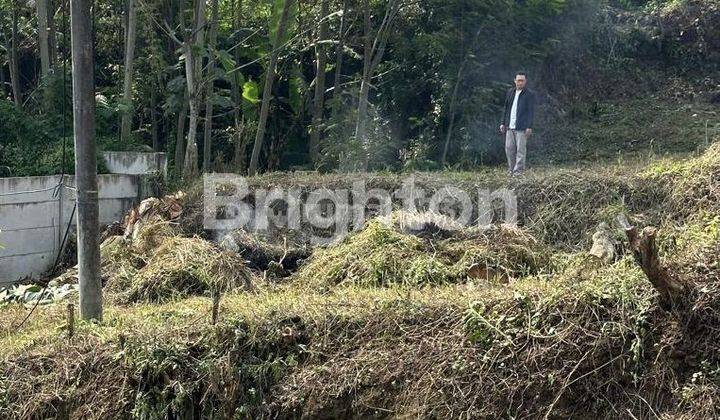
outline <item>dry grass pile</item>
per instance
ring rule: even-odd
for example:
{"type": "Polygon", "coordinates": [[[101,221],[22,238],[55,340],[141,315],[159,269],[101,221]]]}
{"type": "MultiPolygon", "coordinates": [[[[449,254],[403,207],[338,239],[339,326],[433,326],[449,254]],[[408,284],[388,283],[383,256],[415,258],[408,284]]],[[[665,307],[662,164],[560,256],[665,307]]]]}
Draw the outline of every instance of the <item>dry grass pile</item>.
{"type": "MultiPolygon", "coordinates": [[[[145,302],[163,302],[181,299],[189,296],[225,292],[239,288],[250,289],[254,276],[241,256],[223,249],[211,242],[196,236],[188,237],[179,236],[184,232],[179,226],[183,216],[187,216],[187,196],[181,193],[160,198],[148,198],[126,215],[122,229],[122,235],[109,236],[101,243],[101,275],[110,299],[124,303],[145,302]]],[[[57,279],[77,282],[77,269],[73,268],[57,279]]]]}
{"type": "Polygon", "coordinates": [[[134,252],[147,256],[152,254],[166,239],[178,235],[177,228],[169,221],[159,216],[153,216],[143,221],[143,224],[137,223],[132,230],[130,235],[125,235],[124,239],[131,245],[134,252]]]}
{"type": "Polygon", "coordinates": [[[124,417],[118,413],[124,413],[128,416],[133,403],[134,393],[128,385],[127,371],[117,358],[117,348],[111,349],[94,337],[84,337],[70,345],[65,341],[58,341],[48,346],[46,354],[28,353],[18,357],[11,363],[3,363],[0,369],[0,417],[7,419],[30,418],[44,419],[53,418],[67,418],[102,419],[124,417]]]}
{"type": "Polygon", "coordinates": [[[420,303],[412,299],[376,305],[377,315],[359,322],[353,319],[338,319],[333,326],[333,347],[323,350],[323,338],[309,349],[311,360],[289,375],[278,387],[275,403],[281,413],[300,413],[311,418],[326,415],[336,418],[375,416],[383,417],[454,418],[542,417],[549,412],[558,417],[575,416],[581,419],[595,413],[611,413],[613,405],[637,413],[646,412],[641,399],[623,394],[633,383],[633,376],[647,361],[645,351],[652,350],[652,335],[642,329],[652,314],[648,313],[650,294],[640,286],[643,298],[634,298],[637,276],[630,265],[621,268],[625,283],[617,286],[583,284],[530,282],[520,283],[511,291],[490,295],[457,307],[440,300],[420,303]],[[633,277],[627,279],[625,269],[629,269],[633,277]],[[563,290],[556,295],[551,290],[563,290]]]}
{"type": "Polygon", "coordinates": [[[184,298],[188,296],[230,291],[239,288],[251,288],[253,275],[245,265],[244,260],[235,253],[222,250],[214,244],[197,237],[189,238],[170,236],[162,240],[143,265],[123,276],[116,277],[116,281],[110,283],[108,290],[117,293],[123,302],[163,302],[184,298]]]}
{"type": "MultiPolygon", "coordinates": [[[[104,239],[100,245],[101,263],[101,268],[100,273],[103,285],[112,284],[116,284],[133,276],[139,268],[143,266],[147,258],[145,254],[133,248],[132,243],[120,235],[113,235],[104,239]]],[[[78,270],[77,265],[68,269],[63,273],[51,280],[51,283],[64,284],[77,284],[78,280],[78,270]]]]}
{"type": "MultiPolygon", "coordinates": [[[[478,219],[478,189],[487,189],[491,191],[509,190],[514,192],[517,198],[519,224],[529,230],[540,241],[569,250],[588,247],[591,242],[589,234],[600,222],[612,223],[617,214],[625,212],[651,223],[656,223],[661,220],[662,204],[667,201],[669,184],[656,182],[637,176],[632,166],[614,165],[599,166],[592,171],[577,169],[535,168],[522,177],[509,179],[503,171],[485,171],[474,173],[459,173],[363,174],[367,190],[380,189],[391,193],[400,190],[404,183],[412,176],[415,187],[426,192],[427,198],[433,193],[449,186],[459,189],[467,193],[474,206],[472,220],[478,219]]],[[[262,177],[254,178],[252,187],[265,188],[276,185],[299,188],[302,196],[317,188],[348,189],[351,193],[349,202],[353,203],[352,190],[356,175],[333,174],[329,175],[305,174],[269,174],[262,177]]],[[[428,204],[427,200],[416,203],[420,211],[426,210],[428,204]]],[[[499,223],[502,212],[497,210],[495,221],[499,223]]],[[[400,210],[400,202],[394,201],[394,210],[400,210]]]]}
{"type": "Polygon", "coordinates": [[[521,182],[515,189],[517,194],[519,221],[537,237],[549,244],[569,250],[586,249],[591,242],[591,235],[600,222],[615,225],[615,217],[620,214],[629,214],[634,219],[650,224],[660,222],[658,204],[667,200],[664,185],[628,176],[622,172],[608,171],[591,172],[575,170],[567,170],[554,173],[550,176],[530,176],[521,182]]]}
{"type": "Polygon", "coordinates": [[[551,281],[527,280],[517,283],[511,290],[478,298],[463,309],[433,301],[421,303],[411,298],[376,307],[377,316],[362,322],[340,318],[333,327],[332,346],[327,346],[328,338],[311,339],[310,358],[276,387],[275,403],[281,413],[299,413],[310,418],[332,413],[331,417],[496,418],[615,418],[619,417],[717,418],[720,399],[720,360],[714,330],[719,322],[717,281],[706,285],[705,291],[689,300],[690,311],[668,313],[658,308],[654,293],[630,257],[611,266],[579,276],[558,276],[551,281]]]}
{"type": "Polygon", "coordinates": [[[342,285],[385,286],[396,284],[416,286],[451,283],[461,283],[471,280],[496,280],[506,282],[510,279],[536,273],[548,262],[549,250],[522,229],[504,225],[485,230],[466,229],[449,231],[439,225],[438,216],[428,215],[407,216],[397,211],[390,220],[372,219],[363,230],[351,234],[338,244],[316,251],[307,263],[301,267],[295,277],[295,282],[309,287],[326,288],[342,285]],[[409,223],[409,217],[415,218],[409,223]]]}

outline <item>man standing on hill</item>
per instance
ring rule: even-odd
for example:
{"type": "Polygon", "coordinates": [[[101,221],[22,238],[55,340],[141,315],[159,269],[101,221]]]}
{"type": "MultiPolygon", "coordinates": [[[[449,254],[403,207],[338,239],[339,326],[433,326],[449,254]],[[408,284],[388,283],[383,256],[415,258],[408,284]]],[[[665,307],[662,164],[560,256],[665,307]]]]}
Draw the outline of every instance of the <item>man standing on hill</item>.
{"type": "Polygon", "coordinates": [[[514,80],[515,86],[507,92],[504,104],[503,116],[500,128],[501,133],[505,134],[505,149],[508,162],[509,174],[515,176],[521,174],[525,168],[526,152],[527,140],[532,134],[535,100],[534,95],[530,90],[526,88],[527,80],[527,76],[525,72],[517,72],[514,80]]]}

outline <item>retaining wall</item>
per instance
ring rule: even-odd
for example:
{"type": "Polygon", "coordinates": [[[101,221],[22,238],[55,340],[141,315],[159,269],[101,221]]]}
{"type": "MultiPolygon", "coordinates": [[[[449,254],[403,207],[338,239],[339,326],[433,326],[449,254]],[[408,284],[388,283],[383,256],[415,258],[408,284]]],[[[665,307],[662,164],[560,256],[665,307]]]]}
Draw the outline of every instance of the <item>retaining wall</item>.
{"type": "Polygon", "coordinates": [[[129,174],[133,175],[142,174],[148,174],[154,172],[158,172],[166,176],[167,174],[167,158],[165,153],[126,152],[103,152],[102,154],[109,172],[115,174],[129,174]]]}
{"type": "MultiPolygon", "coordinates": [[[[59,252],[63,237],[70,223],[70,233],[74,233],[76,217],[71,218],[75,204],[75,176],[52,176],[0,178],[0,285],[11,283],[30,277],[38,277],[51,268],[59,252]]],[[[126,212],[144,198],[154,194],[145,174],[159,171],[165,175],[167,164],[164,153],[105,152],[104,156],[109,170],[117,173],[98,175],[99,193],[99,215],[101,226],[121,219],[126,212]]]]}

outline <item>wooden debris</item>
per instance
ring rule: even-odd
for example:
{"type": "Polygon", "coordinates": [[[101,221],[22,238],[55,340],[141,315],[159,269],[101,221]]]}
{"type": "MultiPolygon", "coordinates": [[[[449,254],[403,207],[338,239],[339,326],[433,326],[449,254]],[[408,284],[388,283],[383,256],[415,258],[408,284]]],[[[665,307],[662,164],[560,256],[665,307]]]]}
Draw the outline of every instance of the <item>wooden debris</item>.
{"type": "Polygon", "coordinates": [[[127,239],[137,232],[143,223],[151,219],[155,219],[159,218],[168,221],[175,221],[182,215],[183,211],[182,201],[185,195],[182,191],[172,195],[168,195],[161,198],[152,197],[144,200],[136,207],[130,210],[124,219],[124,235],[127,239]]]}
{"type": "Polygon", "coordinates": [[[67,323],[68,339],[71,340],[74,334],[74,306],[72,303],[68,303],[67,306],[67,323]]]}
{"type": "Polygon", "coordinates": [[[687,290],[686,286],[664,266],[662,264],[659,258],[655,241],[656,229],[652,227],[645,227],[640,235],[635,227],[626,225],[625,232],[628,239],[630,248],[637,262],[655,289],[659,292],[662,306],[668,308],[682,296],[687,290]]]}

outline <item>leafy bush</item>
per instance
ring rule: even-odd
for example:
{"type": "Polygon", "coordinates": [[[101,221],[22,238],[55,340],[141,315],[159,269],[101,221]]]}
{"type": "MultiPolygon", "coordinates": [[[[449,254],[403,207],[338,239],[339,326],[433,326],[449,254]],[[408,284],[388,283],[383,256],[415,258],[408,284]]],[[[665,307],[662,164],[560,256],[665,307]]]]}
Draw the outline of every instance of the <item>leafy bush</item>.
{"type": "MultiPolygon", "coordinates": [[[[31,116],[20,110],[12,103],[6,100],[0,100],[0,165],[0,176],[37,176],[59,174],[59,173],[74,174],[74,141],[72,135],[72,126],[65,128],[68,136],[63,139],[54,124],[53,120],[41,119],[31,116]]],[[[98,173],[106,173],[107,169],[101,155],[102,151],[106,150],[123,151],[127,150],[138,151],[150,151],[149,147],[138,141],[121,142],[115,137],[96,137],[97,161],[97,167],[98,173]]]]}

